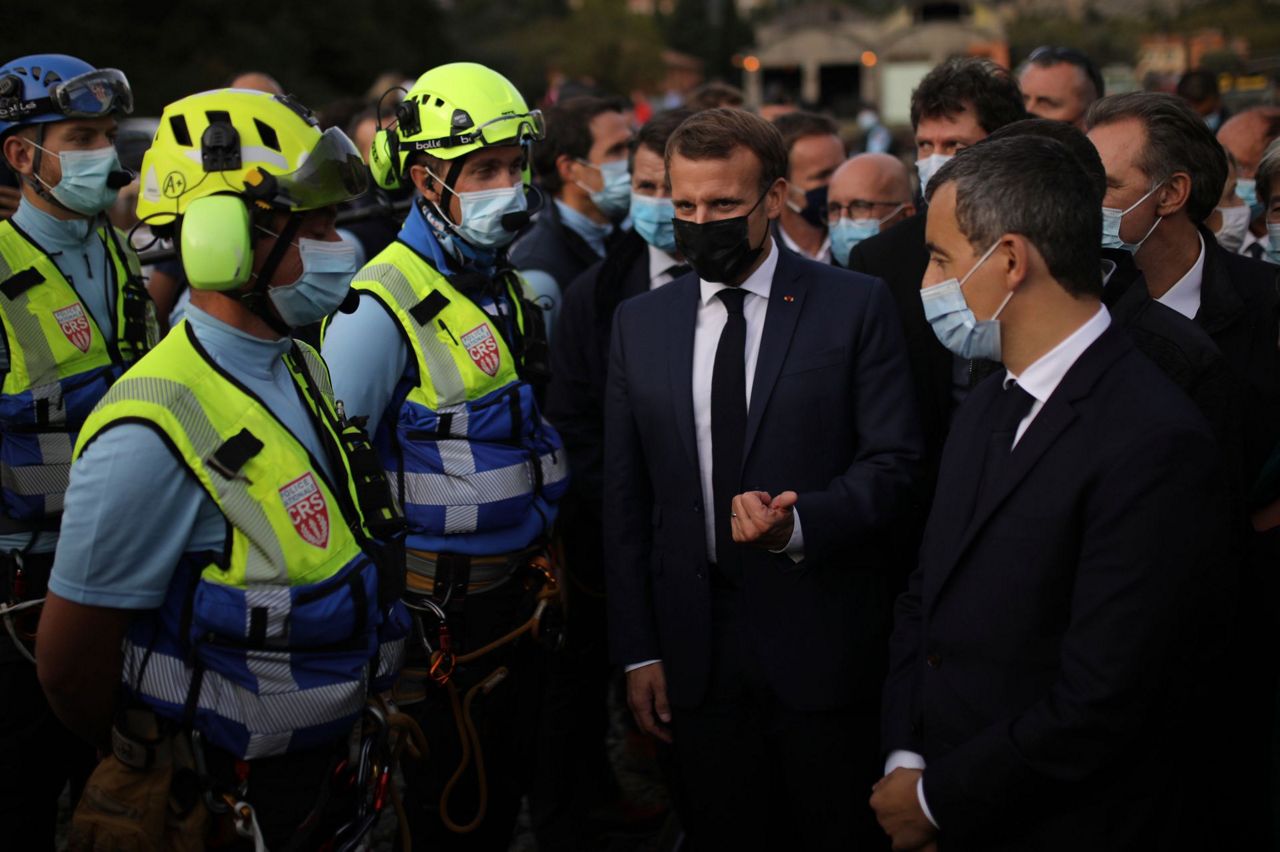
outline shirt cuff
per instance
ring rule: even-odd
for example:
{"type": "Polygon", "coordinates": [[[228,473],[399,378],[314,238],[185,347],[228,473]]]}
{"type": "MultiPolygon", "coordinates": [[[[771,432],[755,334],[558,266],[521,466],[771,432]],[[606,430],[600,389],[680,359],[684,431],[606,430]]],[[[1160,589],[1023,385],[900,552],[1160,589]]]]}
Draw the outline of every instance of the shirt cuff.
{"type": "Polygon", "coordinates": [[[661,659],[652,659],[647,661],[626,665],[624,671],[625,673],[629,673],[635,670],[649,666],[656,663],[660,663],[661,659]]]}
{"type": "Polygon", "coordinates": [[[902,749],[891,752],[886,760],[884,772],[886,776],[890,774],[897,768],[903,768],[917,770],[924,770],[926,766],[926,760],[918,753],[902,749]]]}
{"type": "Polygon", "coordinates": [[[793,530],[790,538],[784,548],[770,552],[787,555],[793,563],[798,563],[804,560],[804,540],[798,510],[793,509],[793,530]]]}

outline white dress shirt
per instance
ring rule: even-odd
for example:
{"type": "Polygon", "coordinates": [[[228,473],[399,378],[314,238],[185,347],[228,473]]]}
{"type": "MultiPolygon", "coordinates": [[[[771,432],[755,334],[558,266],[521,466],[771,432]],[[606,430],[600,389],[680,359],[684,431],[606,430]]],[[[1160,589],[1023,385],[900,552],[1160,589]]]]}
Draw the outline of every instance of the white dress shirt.
{"type": "MultiPolygon", "coordinates": [[[[1013,441],[1015,447],[1049,398],[1078,359],[1110,326],[1111,320],[1105,307],[1100,306],[1097,313],[1056,346],[1029,366],[1018,377],[1007,371],[1003,387],[1016,383],[1034,398],[1028,413],[1020,422],[1013,441]]],[[[927,764],[921,754],[905,750],[896,750],[888,756],[885,766],[886,775],[898,768],[925,770],[927,764]]],[[[924,794],[923,775],[917,784],[917,796],[922,810],[935,828],[939,827],[928,807],[924,794]]]]}
{"type": "Polygon", "coordinates": [[[669,270],[682,264],[668,253],[649,244],[648,249],[648,266],[650,282],[649,289],[654,290],[674,279],[669,270]]]}
{"type": "Polygon", "coordinates": [[[784,226],[780,222],[777,231],[781,236],[786,247],[800,255],[814,261],[826,264],[832,264],[831,241],[829,235],[825,236],[816,254],[810,254],[797,244],[787,232],[784,226]]]}
{"type": "Polygon", "coordinates": [[[1156,300],[1190,319],[1194,319],[1200,308],[1203,272],[1206,254],[1203,237],[1198,235],[1200,250],[1197,260],[1187,272],[1163,295],[1156,300]]]}
{"type": "MultiPolygon", "coordinates": [[[[714,495],[712,476],[711,393],[715,355],[728,315],[725,304],[715,295],[730,285],[700,280],[700,295],[695,323],[692,368],[692,397],[697,451],[702,495],[707,561],[716,562],[714,495]]],[[[749,410],[761,339],[779,252],[770,240],[768,254],[760,265],[738,288],[747,293],[743,303],[746,331],[744,358],[747,405],[749,410]]],[[[783,551],[797,564],[803,559],[803,535],[798,511],[793,510],[793,532],[783,551]]],[[[628,665],[624,669],[629,672],[659,661],[655,659],[628,665]]]]}

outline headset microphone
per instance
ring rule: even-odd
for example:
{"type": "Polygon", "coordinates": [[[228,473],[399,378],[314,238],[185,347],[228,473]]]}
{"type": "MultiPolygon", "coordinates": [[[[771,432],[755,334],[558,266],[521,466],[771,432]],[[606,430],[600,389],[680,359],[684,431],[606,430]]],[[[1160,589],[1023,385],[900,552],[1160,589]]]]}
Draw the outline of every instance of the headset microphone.
{"type": "Polygon", "coordinates": [[[135,175],[131,172],[127,170],[117,170],[109,173],[107,177],[107,186],[112,189],[121,189],[129,185],[134,179],[135,175]]]}

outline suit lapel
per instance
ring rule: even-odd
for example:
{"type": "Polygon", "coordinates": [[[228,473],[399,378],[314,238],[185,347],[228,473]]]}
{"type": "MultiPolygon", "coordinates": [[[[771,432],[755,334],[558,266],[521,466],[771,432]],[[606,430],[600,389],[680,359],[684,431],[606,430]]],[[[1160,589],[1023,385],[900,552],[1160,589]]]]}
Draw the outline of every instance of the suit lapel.
{"type": "Polygon", "coordinates": [[[744,462],[749,455],[766,407],[781,370],[803,306],[806,289],[803,279],[798,275],[799,263],[789,252],[781,251],[771,288],[753,383],[744,444],[744,462]]]}
{"type": "Polygon", "coordinates": [[[696,468],[698,464],[693,409],[692,390],[693,346],[700,289],[698,277],[691,272],[665,286],[678,289],[678,305],[672,322],[667,325],[667,344],[669,376],[676,428],[688,456],[688,462],[696,468]]]}
{"type": "MultiPolygon", "coordinates": [[[[1084,397],[1115,360],[1131,347],[1123,332],[1113,324],[1074,364],[1034,419],[993,482],[982,490],[980,501],[978,487],[985,461],[981,460],[966,470],[969,500],[979,500],[959,537],[943,540],[957,543],[955,547],[947,547],[941,569],[932,585],[940,591],[957,565],[987,523],[1034,468],[1047,451],[1055,444],[1076,418],[1075,402],[1084,397]]],[[[977,438],[983,441],[986,453],[971,453],[975,457],[991,452],[991,433],[989,423],[979,425],[977,438]]]]}
{"type": "Polygon", "coordinates": [[[1194,320],[1212,337],[1237,322],[1246,305],[1228,276],[1218,252],[1222,251],[1211,234],[1201,234],[1205,242],[1205,261],[1202,274],[1201,293],[1201,306],[1194,320]]]}

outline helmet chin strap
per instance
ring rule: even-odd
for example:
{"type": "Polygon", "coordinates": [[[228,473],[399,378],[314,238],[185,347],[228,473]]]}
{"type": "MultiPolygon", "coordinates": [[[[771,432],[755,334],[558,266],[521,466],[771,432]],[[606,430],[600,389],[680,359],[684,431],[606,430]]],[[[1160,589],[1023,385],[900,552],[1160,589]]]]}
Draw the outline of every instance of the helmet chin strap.
{"type": "Polygon", "coordinates": [[[296,213],[290,213],[285,225],[277,237],[274,245],[255,278],[255,283],[251,290],[225,294],[236,299],[247,309],[262,320],[271,328],[283,337],[290,335],[293,330],[279,317],[271,303],[269,296],[270,282],[301,225],[302,217],[296,213]]]}
{"type": "Polygon", "coordinates": [[[23,176],[23,180],[29,185],[38,196],[59,208],[78,217],[87,218],[81,213],[71,209],[54,197],[50,189],[39,176],[40,168],[43,162],[46,125],[42,123],[36,125],[37,137],[33,146],[35,152],[32,161],[33,168],[31,176],[23,176]]]}

